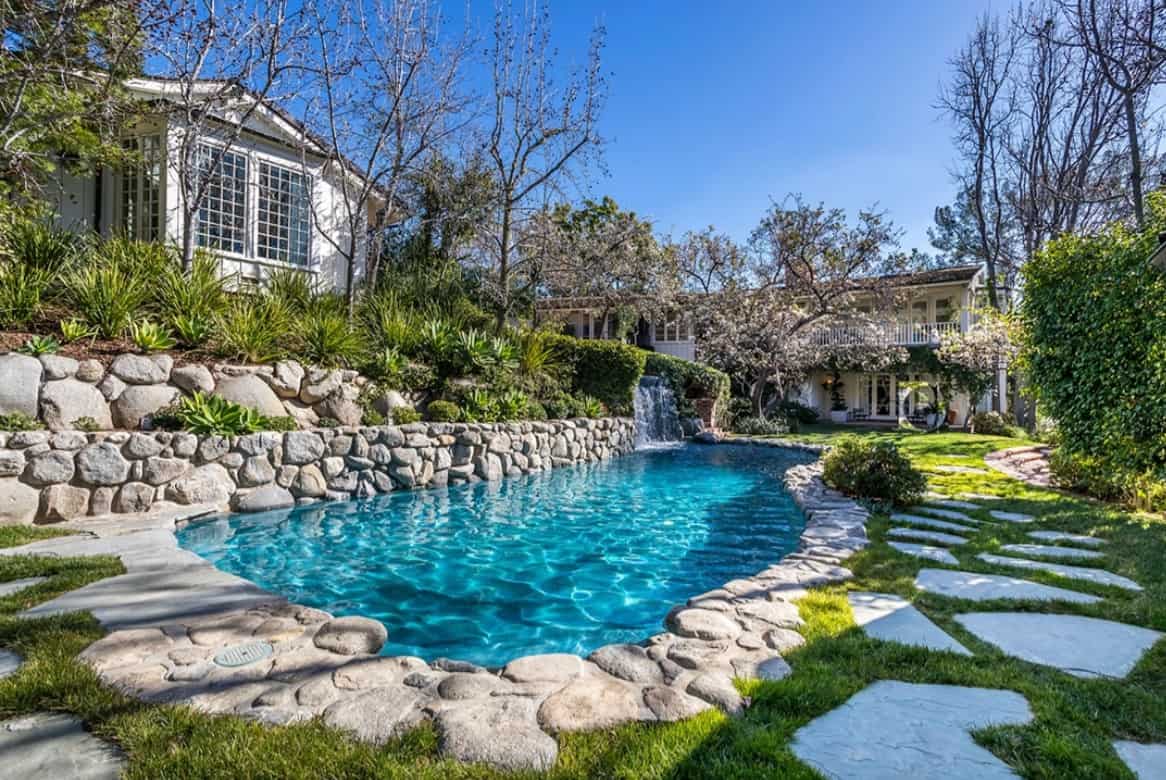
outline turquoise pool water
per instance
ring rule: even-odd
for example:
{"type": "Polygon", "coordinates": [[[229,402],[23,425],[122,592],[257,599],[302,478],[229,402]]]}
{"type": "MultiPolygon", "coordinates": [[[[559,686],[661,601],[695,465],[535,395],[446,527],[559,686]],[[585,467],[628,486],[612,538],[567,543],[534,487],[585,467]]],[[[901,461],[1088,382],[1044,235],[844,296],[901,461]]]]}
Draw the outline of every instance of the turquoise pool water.
{"type": "Polygon", "coordinates": [[[781,484],[785,469],[810,457],[787,449],[690,446],[641,451],[605,463],[558,469],[538,475],[439,489],[395,493],[369,500],[332,503],[261,514],[223,516],[192,524],[179,531],[179,545],[288,599],[341,615],[364,615],[383,621],[390,635],[384,653],[456,658],[494,666],[521,655],[542,652],[587,653],[607,643],[641,640],[658,631],[668,609],[694,595],[763,569],[794,548],[805,521],[781,484]]]}

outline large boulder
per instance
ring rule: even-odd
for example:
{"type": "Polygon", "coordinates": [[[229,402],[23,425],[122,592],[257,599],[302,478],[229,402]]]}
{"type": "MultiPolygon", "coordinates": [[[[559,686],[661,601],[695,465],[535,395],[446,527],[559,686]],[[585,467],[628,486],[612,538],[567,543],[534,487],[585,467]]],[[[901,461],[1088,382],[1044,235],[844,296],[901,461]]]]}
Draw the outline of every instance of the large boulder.
{"type": "Polygon", "coordinates": [[[217,463],[200,466],[187,476],[173,481],[167,486],[166,495],[168,499],[180,504],[188,505],[197,504],[225,504],[235,491],[235,485],[226,469],[217,463]]]}
{"type": "Polygon", "coordinates": [[[316,433],[305,431],[296,431],[285,433],[283,441],[283,462],[292,465],[301,465],[316,462],[323,457],[325,450],[325,445],[321,437],[316,433]]]}
{"type": "Polygon", "coordinates": [[[94,385],[70,378],[46,382],[42,390],[40,405],[42,419],[51,430],[63,430],[74,429],[78,420],[88,418],[94,421],[98,430],[107,430],[114,427],[110,408],[103,395],[94,385]]]}
{"type": "Polygon", "coordinates": [[[85,484],[101,486],[108,485],[119,485],[126,481],[131,464],[123,457],[117,445],[109,442],[99,442],[87,446],[78,453],[76,459],[76,476],[85,484]]]}
{"type": "Polygon", "coordinates": [[[145,356],[126,353],[118,356],[111,365],[110,372],[129,385],[148,385],[164,383],[169,377],[171,362],[160,360],[145,356]]]}
{"type": "Polygon", "coordinates": [[[295,505],[295,499],[288,490],[275,484],[270,484],[255,489],[238,492],[234,498],[233,509],[239,512],[259,512],[289,508],[295,505]]]}
{"type": "Polygon", "coordinates": [[[214,391],[215,383],[212,374],[205,366],[198,364],[189,364],[172,369],[170,379],[171,383],[189,392],[201,392],[208,393],[214,391]]]}
{"type": "Polygon", "coordinates": [[[15,478],[0,478],[0,525],[27,524],[32,524],[36,518],[40,500],[40,491],[35,488],[21,482],[15,478]]]}
{"type": "Polygon", "coordinates": [[[55,484],[43,490],[40,513],[40,519],[49,522],[68,521],[88,514],[90,499],[90,491],[84,487],[62,484],[55,484]]]}
{"type": "Polygon", "coordinates": [[[305,374],[305,371],[301,364],[295,361],[279,361],[274,366],[273,372],[269,375],[262,375],[263,379],[268,383],[281,399],[292,399],[298,397],[305,374]]]}
{"type": "Polygon", "coordinates": [[[330,395],[339,388],[342,382],[342,372],[338,370],[333,370],[317,368],[308,369],[306,380],[303,383],[299,396],[300,400],[308,404],[315,404],[330,395]]]}
{"type": "Polygon", "coordinates": [[[388,637],[386,629],[380,622],[367,618],[355,616],[334,619],[324,624],[316,633],[313,641],[317,648],[344,655],[371,654],[379,653],[388,637]]]}
{"type": "Polygon", "coordinates": [[[373,400],[373,408],[379,413],[391,419],[391,414],[394,409],[401,408],[413,409],[413,405],[396,390],[389,390],[373,400]]]}
{"type": "Polygon", "coordinates": [[[313,407],[321,418],[331,418],[337,420],[341,426],[360,426],[363,415],[363,410],[358,401],[359,395],[359,389],[350,384],[344,384],[325,399],[313,407]]]}
{"type": "Polygon", "coordinates": [[[226,377],[219,381],[214,393],[219,396],[236,403],[257,410],[262,416],[275,417],[287,416],[285,410],[279,398],[267,383],[255,375],[243,375],[245,376],[226,377]]]}
{"type": "Polygon", "coordinates": [[[77,373],[79,365],[78,361],[72,358],[53,354],[48,354],[38,357],[44,369],[44,378],[51,380],[58,380],[72,377],[77,373]]]}
{"type": "Polygon", "coordinates": [[[174,403],[180,397],[180,391],[173,386],[161,384],[159,385],[132,385],[126,388],[112,405],[114,421],[118,427],[128,429],[137,429],[141,427],[143,419],[151,416],[174,403]]]}
{"type": "Polygon", "coordinates": [[[14,353],[0,356],[0,414],[21,413],[30,417],[36,417],[38,413],[38,405],[43,367],[40,361],[32,357],[14,353]]]}

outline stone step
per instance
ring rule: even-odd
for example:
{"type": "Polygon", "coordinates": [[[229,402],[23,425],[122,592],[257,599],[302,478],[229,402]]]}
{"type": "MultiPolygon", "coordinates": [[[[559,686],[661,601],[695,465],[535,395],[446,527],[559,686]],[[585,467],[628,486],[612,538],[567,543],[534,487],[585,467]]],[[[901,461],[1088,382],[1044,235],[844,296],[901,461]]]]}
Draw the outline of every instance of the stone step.
{"type": "Polygon", "coordinates": [[[955,566],[959,565],[959,561],[945,548],[913,543],[891,541],[887,543],[895,549],[907,555],[937,563],[955,566]]]}
{"type": "Polygon", "coordinates": [[[965,647],[941,629],[906,600],[896,595],[866,592],[850,592],[848,598],[856,623],[867,635],[881,640],[942,651],[949,651],[964,655],[972,655],[965,647]]]}
{"type": "Polygon", "coordinates": [[[963,499],[980,502],[992,502],[1004,500],[1001,496],[971,492],[959,494],[958,498],[963,499]]]}
{"type": "Polygon", "coordinates": [[[0,598],[4,598],[15,594],[30,587],[37,585],[43,582],[47,581],[48,577],[38,576],[9,581],[0,583],[0,598]]]}
{"type": "Polygon", "coordinates": [[[967,540],[961,537],[936,531],[929,531],[918,529],[898,527],[893,527],[888,531],[887,536],[933,542],[946,545],[961,545],[966,544],[967,540]]]}
{"type": "Polygon", "coordinates": [[[1115,741],[1113,745],[1116,752],[1138,780],[1159,780],[1166,777],[1166,744],[1147,744],[1130,741],[1115,741]]]}
{"type": "Polygon", "coordinates": [[[1123,678],[1134,668],[1144,653],[1162,637],[1161,633],[1137,626],[1085,616],[1010,612],[986,612],[956,615],[955,619],[968,631],[1007,654],[1033,663],[1054,667],[1078,677],[1088,678],[1101,676],[1123,678]]]}
{"type": "Polygon", "coordinates": [[[1004,544],[1000,549],[1005,552],[1021,556],[1030,557],[1085,559],[1092,559],[1103,558],[1105,554],[1092,550],[1086,550],[1069,547],[1023,543],[1019,544],[1004,544]]]}
{"type": "Polygon", "coordinates": [[[946,531],[968,534],[975,534],[977,529],[947,521],[912,514],[900,513],[895,513],[890,516],[892,521],[946,531]]]}
{"type": "Polygon", "coordinates": [[[994,519],[1007,522],[1016,523],[1031,523],[1036,519],[1035,516],[1027,514],[997,510],[990,510],[989,515],[994,519]]]}
{"type": "Polygon", "coordinates": [[[2,772],[4,777],[36,779],[43,778],[68,778],[72,780],[112,780],[120,776],[126,762],[120,750],[88,732],[80,720],[71,715],[47,713],[34,714],[0,722],[0,755],[4,756],[2,772]]]}
{"type": "Polygon", "coordinates": [[[801,760],[828,778],[911,778],[915,780],[1013,780],[1017,775],[990,751],[976,744],[969,733],[992,726],[1021,725],[1031,722],[1033,716],[1023,695],[1011,691],[881,680],[860,691],[835,710],[818,717],[796,732],[789,748],[801,760]]]}
{"type": "Polygon", "coordinates": [[[1096,596],[1012,577],[943,569],[921,569],[916,578],[915,586],[921,590],[943,596],[974,601],[1008,600],[1049,602],[1060,601],[1079,603],[1096,603],[1103,600],[1096,596]]]}
{"type": "Polygon", "coordinates": [[[944,519],[976,525],[985,521],[970,516],[965,513],[960,511],[927,505],[914,506],[911,511],[918,512],[944,519]]]}
{"type": "Polygon", "coordinates": [[[18,670],[23,660],[19,655],[7,650],[0,649],[0,680],[10,676],[18,670]]]}
{"type": "Polygon", "coordinates": [[[977,557],[987,563],[1021,569],[1047,571],[1068,578],[1121,588],[1132,591],[1141,591],[1142,587],[1132,580],[1101,569],[1092,568],[995,555],[988,553],[981,553],[977,557]]]}
{"type": "Polygon", "coordinates": [[[930,503],[939,506],[952,509],[975,510],[979,510],[983,508],[979,505],[969,501],[948,498],[942,494],[929,492],[926,497],[930,503]]]}
{"type": "Polygon", "coordinates": [[[1107,541],[1096,537],[1053,531],[1041,530],[1029,532],[1027,536],[1034,539],[1053,542],[1062,542],[1091,547],[1098,547],[1104,545],[1107,541]]]}
{"type": "Polygon", "coordinates": [[[955,465],[937,465],[932,467],[928,470],[944,474],[975,474],[979,475],[988,474],[989,472],[980,468],[955,465]]]}

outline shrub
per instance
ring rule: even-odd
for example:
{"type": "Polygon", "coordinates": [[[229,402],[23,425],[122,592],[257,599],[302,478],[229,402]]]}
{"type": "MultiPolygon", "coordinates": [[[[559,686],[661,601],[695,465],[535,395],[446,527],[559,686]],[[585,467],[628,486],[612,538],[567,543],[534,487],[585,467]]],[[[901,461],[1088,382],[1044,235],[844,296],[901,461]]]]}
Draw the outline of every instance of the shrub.
{"type": "Polygon", "coordinates": [[[901,453],[893,442],[872,440],[855,436],[846,436],[839,438],[823,459],[823,479],[829,485],[851,496],[887,502],[898,505],[908,505],[918,502],[926,491],[927,483],[925,476],[901,453]]]}
{"type": "Polygon", "coordinates": [[[429,419],[436,422],[455,422],[461,419],[462,411],[455,403],[443,400],[434,400],[429,403],[426,410],[429,419]]]}
{"type": "Polygon", "coordinates": [[[993,436],[1014,436],[1015,428],[999,413],[994,411],[976,412],[971,419],[972,431],[977,434],[993,436]]]}
{"type": "Polygon", "coordinates": [[[60,349],[60,343],[54,338],[50,336],[39,335],[35,335],[26,340],[18,351],[24,354],[35,356],[54,354],[60,349]]]}
{"type": "Polygon", "coordinates": [[[579,401],[579,408],[584,416],[590,418],[598,418],[603,417],[609,412],[603,402],[597,398],[590,396],[583,396],[579,401]]]}
{"type": "Polygon", "coordinates": [[[150,293],[142,277],[115,265],[89,265],[78,269],[68,276],[65,282],[65,296],[68,303],[104,338],[119,338],[134,320],[141,316],[150,293]]]}
{"type": "Polygon", "coordinates": [[[76,430],[86,432],[94,432],[99,431],[101,427],[97,420],[90,416],[83,416],[76,419],[72,423],[72,427],[76,430]]]}
{"type": "Polygon", "coordinates": [[[131,325],[129,333],[130,339],[139,350],[145,353],[155,352],[173,348],[177,343],[169,329],[148,320],[143,320],[131,325]]]}
{"type": "Polygon", "coordinates": [[[188,347],[199,347],[210,341],[214,333],[214,322],[212,317],[199,314],[174,316],[170,321],[181,343],[188,347]]]}
{"type": "Polygon", "coordinates": [[[86,323],[75,318],[64,320],[59,323],[63,340],[67,343],[71,343],[86,338],[91,338],[95,336],[96,332],[94,328],[86,323]]]}
{"type": "Polygon", "coordinates": [[[406,406],[402,406],[392,409],[391,414],[393,423],[397,425],[403,425],[420,421],[422,416],[421,413],[414,409],[406,406]]]}
{"type": "Polygon", "coordinates": [[[732,430],[739,434],[755,436],[778,435],[789,433],[789,424],[783,419],[760,417],[745,417],[734,420],[732,430]]]}
{"type": "Polygon", "coordinates": [[[216,318],[215,350],[219,355],[249,363],[263,363],[272,362],[284,356],[290,320],[288,312],[280,303],[264,295],[241,296],[233,300],[223,313],[216,318]]]}
{"type": "Polygon", "coordinates": [[[496,399],[484,390],[475,387],[465,394],[462,405],[464,420],[471,422],[494,422],[498,420],[499,413],[496,399]]]}
{"type": "Polygon", "coordinates": [[[506,421],[525,419],[529,403],[528,397],[520,391],[511,389],[505,392],[497,399],[496,404],[499,420],[506,421]]]}
{"type": "Polygon", "coordinates": [[[284,432],[299,430],[299,426],[294,417],[288,416],[265,416],[261,418],[261,425],[262,429],[267,431],[284,432]]]}
{"type": "Polygon", "coordinates": [[[308,272],[290,269],[278,269],[269,275],[264,282],[267,295],[278,301],[290,311],[306,311],[316,298],[318,292],[314,277],[308,272]]]}
{"type": "Polygon", "coordinates": [[[219,314],[226,308],[228,301],[226,289],[228,279],[222,276],[220,260],[214,256],[201,250],[196,253],[189,271],[185,273],[178,262],[167,264],[158,281],[154,295],[153,308],[158,317],[181,334],[182,330],[178,325],[179,320],[183,320],[190,335],[203,337],[199,340],[183,338],[184,342],[194,345],[204,343],[209,336],[210,325],[215,315],[219,314]],[[189,327],[193,323],[198,323],[194,328],[189,327]]]}
{"type": "Polygon", "coordinates": [[[820,415],[817,409],[813,408],[795,400],[790,400],[782,403],[779,408],[784,416],[791,421],[795,421],[799,424],[812,424],[818,421],[820,415]]]}
{"type": "Polygon", "coordinates": [[[298,355],[308,363],[331,368],[348,367],[358,364],[365,350],[362,335],[351,327],[344,312],[335,310],[327,306],[313,307],[296,315],[299,344],[298,355]]]}
{"type": "Polygon", "coordinates": [[[170,245],[158,242],[136,241],[123,236],[115,236],[92,243],[86,261],[91,265],[118,270],[127,276],[133,278],[155,290],[169,272],[180,265],[176,252],[170,245]]]}
{"type": "Polygon", "coordinates": [[[527,420],[540,421],[546,420],[548,416],[545,407],[539,401],[530,400],[527,404],[525,416],[527,420]]]}
{"type": "Polygon", "coordinates": [[[3,241],[5,251],[10,261],[16,265],[47,272],[50,277],[54,277],[68,267],[77,256],[81,243],[77,235],[68,231],[58,229],[47,220],[29,219],[19,219],[10,224],[6,229],[3,241]]]}
{"type": "Polygon", "coordinates": [[[17,327],[25,325],[40,315],[49,295],[56,276],[48,270],[24,265],[10,263],[0,266],[0,327],[17,327]]]}
{"type": "Polygon", "coordinates": [[[575,339],[571,336],[548,336],[556,351],[562,354],[564,365],[568,368],[571,386],[575,393],[593,397],[617,414],[630,414],[633,407],[635,389],[643,373],[648,353],[633,346],[616,341],[575,339]]]}
{"type": "Polygon", "coordinates": [[[387,380],[391,383],[399,379],[408,362],[406,357],[397,349],[393,347],[386,347],[373,354],[362,366],[362,373],[371,378],[379,380],[387,380]]]}
{"type": "Polygon", "coordinates": [[[25,431],[40,430],[45,427],[40,421],[21,412],[13,412],[9,414],[0,414],[0,431],[14,432],[25,431]]]}
{"type": "Polygon", "coordinates": [[[233,402],[219,396],[196,392],[190,396],[182,398],[172,409],[154,417],[153,422],[158,427],[168,427],[172,421],[190,432],[203,435],[239,436],[260,431],[285,431],[296,430],[298,426],[293,418],[287,416],[265,417],[253,409],[233,402]]]}

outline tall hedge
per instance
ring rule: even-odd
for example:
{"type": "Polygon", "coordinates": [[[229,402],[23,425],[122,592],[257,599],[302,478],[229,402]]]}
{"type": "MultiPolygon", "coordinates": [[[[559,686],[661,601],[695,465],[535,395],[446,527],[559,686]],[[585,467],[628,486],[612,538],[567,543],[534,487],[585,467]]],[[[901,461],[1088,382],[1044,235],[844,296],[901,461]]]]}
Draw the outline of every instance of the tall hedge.
{"type": "Polygon", "coordinates": [[[1166,198],[1157,193],[1148,200],[1148,225],[1140,234],[1116,225],[1093,237],[1067,235],[1049,243],[1024,269],[1023,299],[1019,309],[1026,339],[1022,359],[1039,404],[1057,423],[1065,453],[1089,461],[1123,479],[1166,479],[1166,275],[1146,262],[1158,244],[1157,233],[1166,228],[1166,198]]]}
{"type": "Polygon", "coordinates": [[[630,415],[633,410],[635,389],[644,371],[646,353],[638,348],[621,342],[606,340],[577,339],[569,336],[555,336],[552,341],[556,350],[570,369],[572,388],[576,393],[590,395],[602,401],[614,414],[630,415]]]}
{"type": "Polygon", "coordinates": [[[683,416],[693,416],[695,412],[689,399],[700,398],[715,398],[714,417],[719,417],[726,409],[730,395],[730,379],[728,375],[716,369],[703,364],[656,352],[648,352],[644,372],[646,374],[663,378],[669,385],[677,400],[678,409],[683,416]]]}

